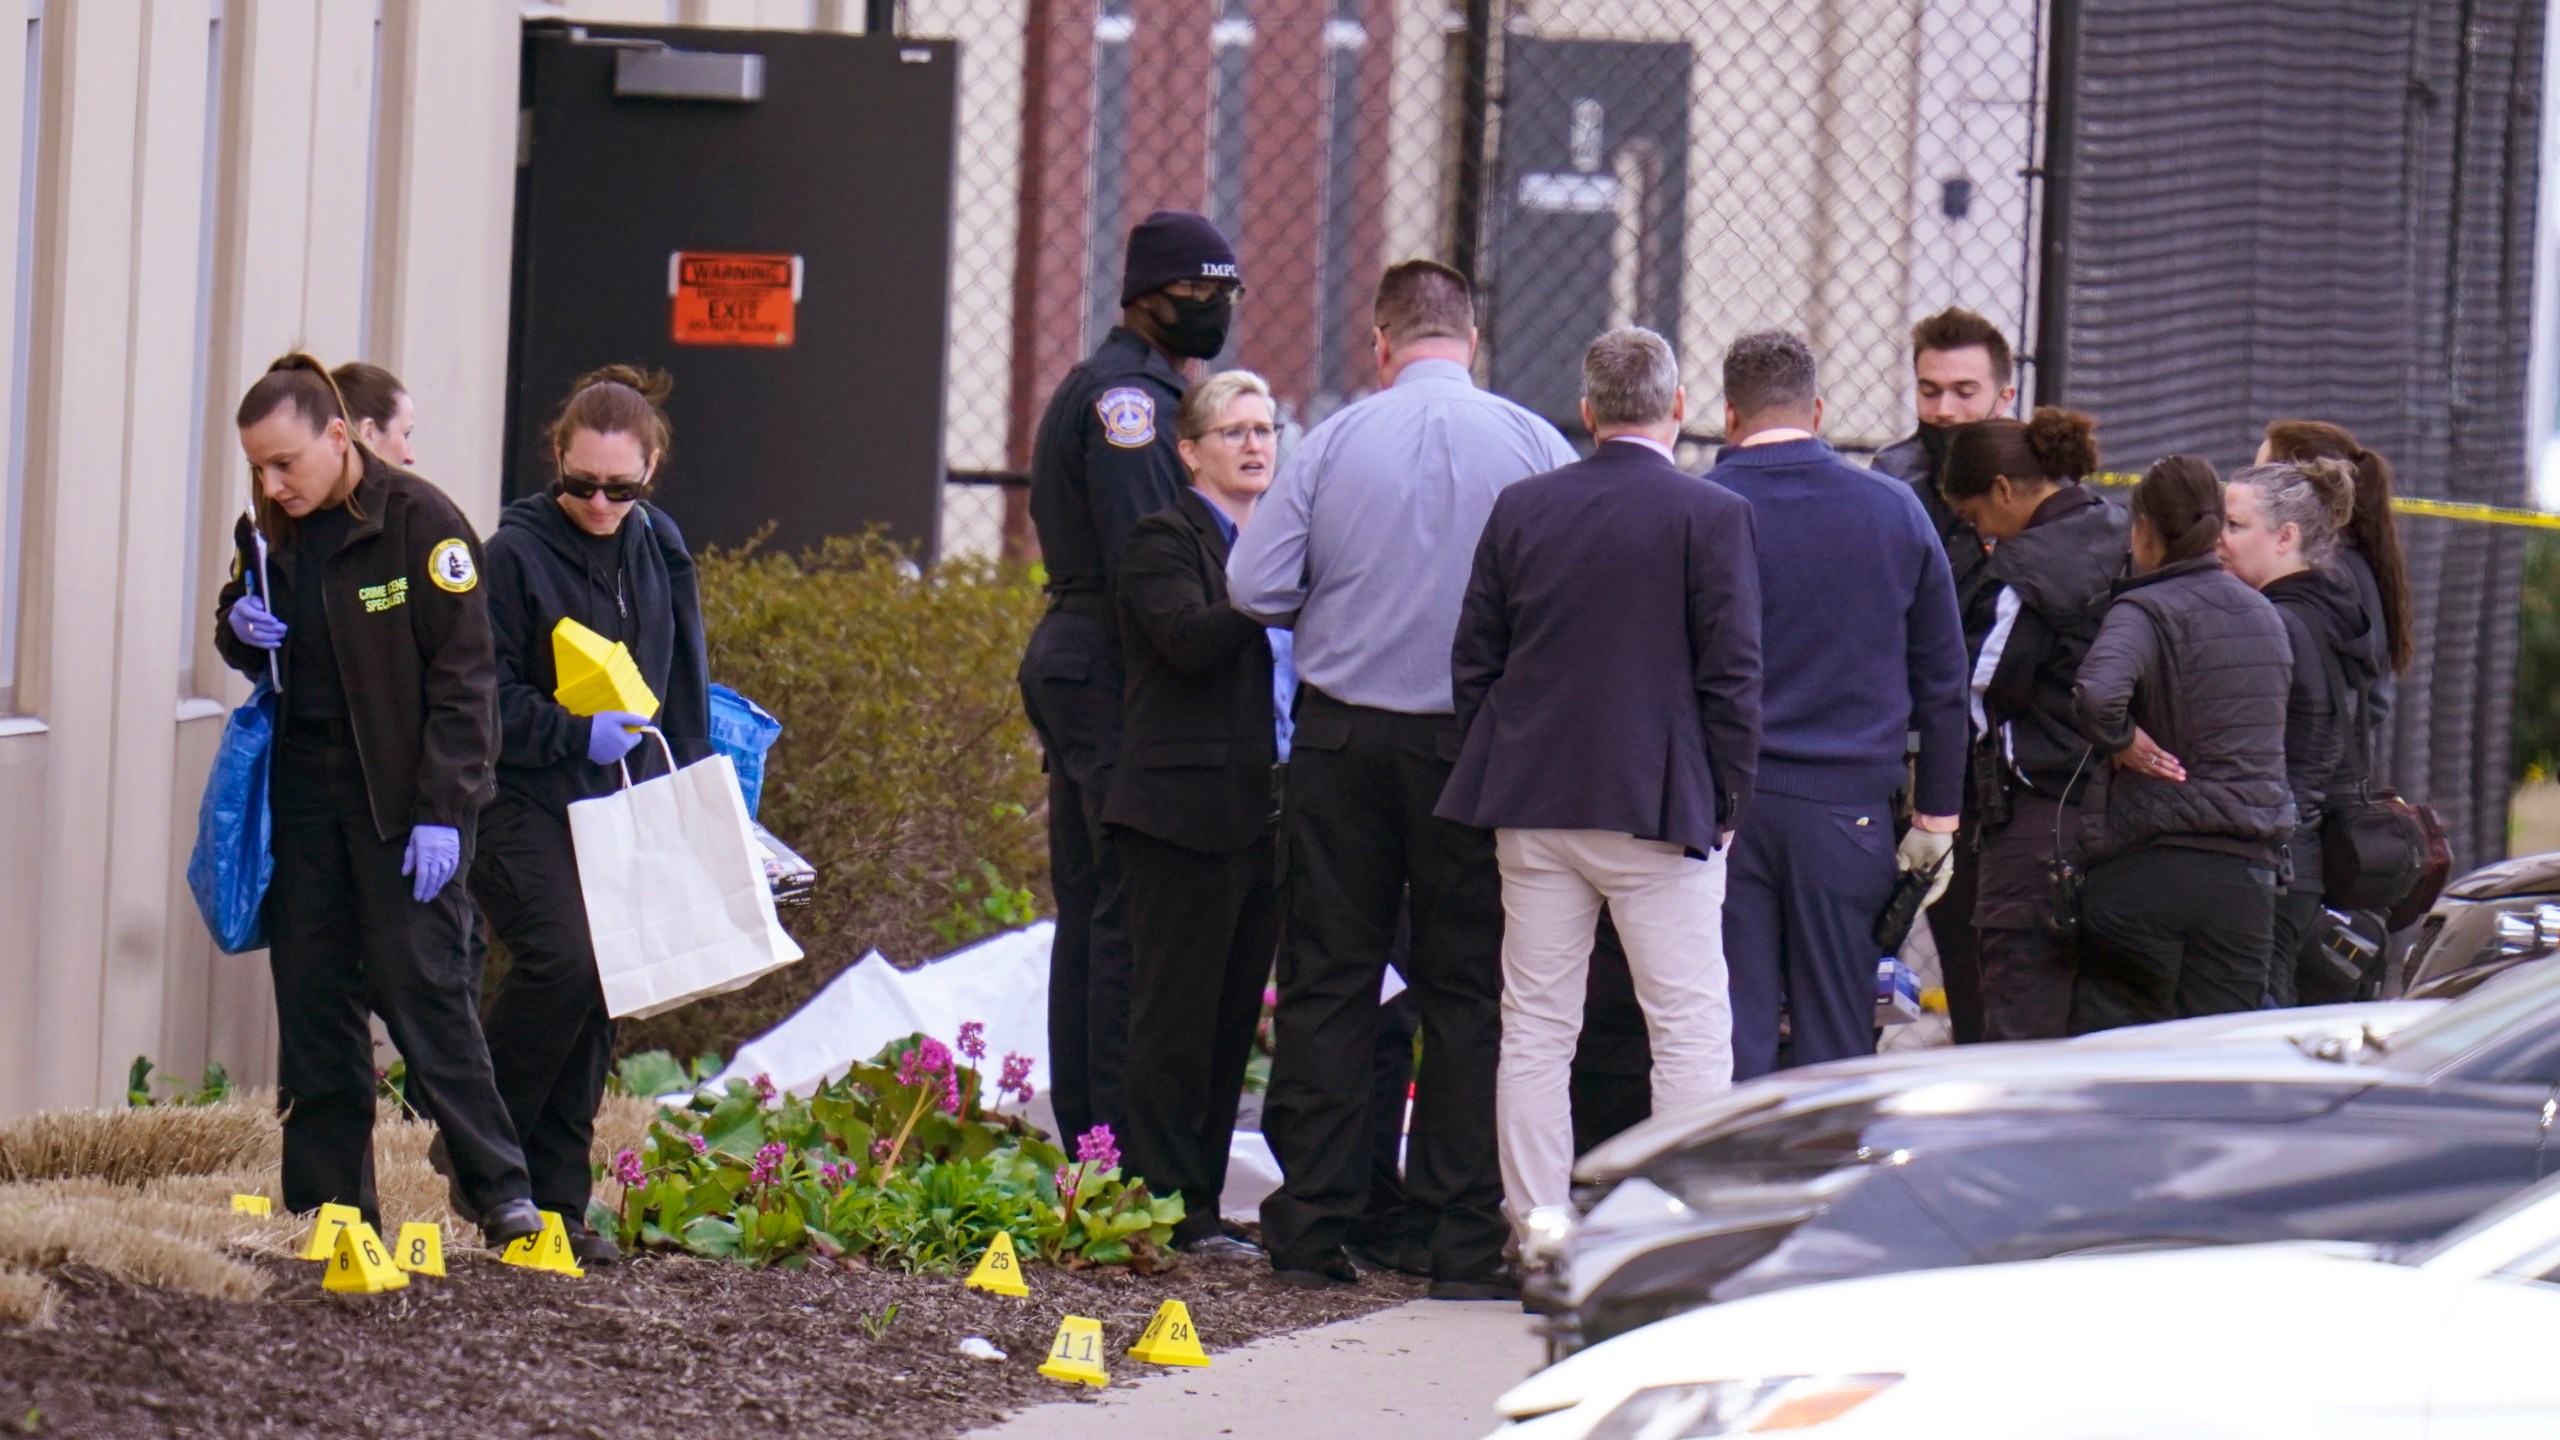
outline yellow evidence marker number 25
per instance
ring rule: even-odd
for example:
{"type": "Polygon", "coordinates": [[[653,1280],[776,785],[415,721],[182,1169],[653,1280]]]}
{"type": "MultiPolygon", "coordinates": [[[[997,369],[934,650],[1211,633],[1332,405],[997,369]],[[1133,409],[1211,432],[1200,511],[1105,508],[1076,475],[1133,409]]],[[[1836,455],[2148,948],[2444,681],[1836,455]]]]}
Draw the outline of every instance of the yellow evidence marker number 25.
{"type": "Polygon", "coordinates": [[[1108,1385],[1108,1374],[1102,1362],[1102,1342],[1100,1321],[1091,1318],[1068,1315],[1063,1317],[1047,1358],[1037,1372],[1052,1379],[1100,1387],[1108,1385]]]}
{"type": "Polygon", "coordinates": [[[999,1231],[993,1238],[987,1251],[963,1283],[965,1287],[1009,1297],[1027,1297],[1030,1292],[1023,1278],[1018,1256],[1008,1233],[999,1231]]]}

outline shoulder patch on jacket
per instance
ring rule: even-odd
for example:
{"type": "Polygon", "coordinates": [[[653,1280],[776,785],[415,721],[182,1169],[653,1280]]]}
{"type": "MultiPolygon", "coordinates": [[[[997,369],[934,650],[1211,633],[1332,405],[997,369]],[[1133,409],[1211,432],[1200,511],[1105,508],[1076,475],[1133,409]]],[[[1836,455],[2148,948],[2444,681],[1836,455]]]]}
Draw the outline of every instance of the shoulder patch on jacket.
{"type": "Polygon", "coordinates": [[[459,538],[442,540],[431,551],[427,567],[432,581],[439,589],[458,594],[470,591],[477,583],[477,572],[468,544],[459,538]]]}
{"type": "Polygon", "coordinates": [[[1103,392],[1096,404],[1096,411],[1103,423],[1107,441],[1115,447],[1133,449],[1142,448],[1152,443],[1156,435],[1155,400],[1145,390],[1134,387],[1120,387],[1103,392]]]}

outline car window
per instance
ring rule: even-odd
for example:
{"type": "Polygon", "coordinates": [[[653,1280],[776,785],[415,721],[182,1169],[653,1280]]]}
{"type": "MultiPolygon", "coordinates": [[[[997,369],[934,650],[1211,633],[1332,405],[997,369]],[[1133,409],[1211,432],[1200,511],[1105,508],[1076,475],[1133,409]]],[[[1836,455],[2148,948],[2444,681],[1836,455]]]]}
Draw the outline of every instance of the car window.
{"type": "Polygon", "coordinates": [[[2364,1051],[2364,1062],[2431,1073],[2520,1026],[2560,1030],[2560,964],[2542,963],[2522,967],[2437,1010],[2364,1051]]]}

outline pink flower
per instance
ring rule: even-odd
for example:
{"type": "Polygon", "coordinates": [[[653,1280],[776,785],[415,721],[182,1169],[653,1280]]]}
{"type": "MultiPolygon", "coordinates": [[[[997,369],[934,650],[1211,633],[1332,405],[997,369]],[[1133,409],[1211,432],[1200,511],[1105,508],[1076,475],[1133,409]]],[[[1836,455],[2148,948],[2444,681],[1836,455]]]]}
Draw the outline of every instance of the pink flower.
{"type": "Polygon", "coordinates": [[[614,1158],[613,1169],[616,1179],[626,1188],[637,1188],[645,1183],[646,1171],[641,1159],[633,1150],[626,1148],[619,1151],[614,1158]]]}
{"type": "Polygon", "coordinates": [[[761,1102],[771,1102],[776,1096],[778,1091],[769,1074],[761,1073],[754,1077],[753,1087],[761,1102]]]}
{"type": "Polygon", "coordinates": [[[962,1102],[957,1069],[943,1076],[943,1091],[941,1103],[943,1110],[956,1116],[962,1112],[962,1102]]]}
{"type": "Polygon", "coordinates": [[[950,1049],[932,1037],[924,1037],[917,1048],[907,1051],[901,1057],[896,1079],[903,1086],[921,1086],[929,1080],[942,1075],[954,1068],[950,1049]]]}
{"type": "Polygon", "coordinates": [[[885,1162],[889,1158],[891,1142],[890,1138],[885,1136],[876,1140],[871,1148],[871,1157],[875,1163],[885,1162]]]}
{"type": "Polygon", "coordinates": [[[996,1087],[999,1097],[1011,1092],[1020,1101],[1027,1104],[1034,1094],[1028,1078],[1033,1066],[1033,1060],[1017,1053],[1008,1053],[1003,1062],[1001,1074],[996,1087]]]}
{"type": "Polygon", "coordinates": [[[1095,1125],[1080,1138],[1078,1144],[1078,1160],[1104,1170],[1117,1168],[1121,1158],[1116,1146],[1116,1138],[1108,1125],[1095,1125]]]}
{"type": "Polygon", "coordinates": [[[749,1185],[761,1185],[771,1183],[788,1154],[788,1148],[779,1141],[769,1142],[759,1149],[750,1168],[748,1179],[749,1185]]]}
{"type": "Polygon", "coordinates": [[[698,1156],[706,1155],[709,1148],[704,1137],[699,1134],[688,1134],[686,1138],[693,1152],[698,1156]]]}
{"type": "Polygon", "coordinates": [[[983,1023],[975,1021],[962,1023],[958,1033],[958,1050],[974,1063],[983,1061],[986,1054],[983,1023]]]}

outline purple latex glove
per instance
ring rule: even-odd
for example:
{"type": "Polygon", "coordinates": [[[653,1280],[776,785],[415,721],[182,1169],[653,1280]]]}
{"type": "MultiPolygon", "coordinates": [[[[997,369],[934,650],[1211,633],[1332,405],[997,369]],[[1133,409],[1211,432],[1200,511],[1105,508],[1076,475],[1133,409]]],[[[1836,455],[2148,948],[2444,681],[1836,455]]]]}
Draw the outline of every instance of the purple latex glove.
{"type": "Polygon", "coordinates": [[[273,616],[261,599],[253,594],[245,594],[231,606],[226,620],[235,636],[244,643],[261,649],[274,650],[281,645],[287,634],[287,625],[273,616]]]}
{"type": "Polygon", "coordinates": [[[400,873],[413,877],[413,899],[420,903],[432,901],[457,870],[460,856],[460,837],[456,827],[431,824],[413,825],[400,873]]]}
{"type": "Polygon", "coordinates": [[[641,741],[641,728],[649,724],[647,717],[628,712],[604,711],[592,716],[586,754],[591,763],[600,766],[614,765],[641,741]]]}

